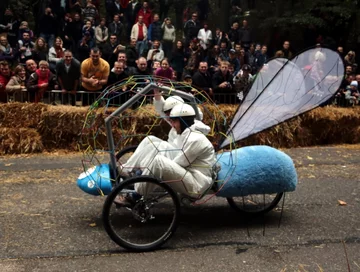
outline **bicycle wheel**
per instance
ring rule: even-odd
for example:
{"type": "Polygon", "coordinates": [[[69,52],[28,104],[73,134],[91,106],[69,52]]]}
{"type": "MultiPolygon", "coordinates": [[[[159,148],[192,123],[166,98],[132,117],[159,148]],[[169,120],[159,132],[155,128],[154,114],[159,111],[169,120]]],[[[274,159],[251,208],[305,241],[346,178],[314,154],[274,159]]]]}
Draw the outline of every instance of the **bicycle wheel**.
{"type": "Polygon", "coordinates": [[[270,211],[275,208],[281,199],[284,193],[278,193],[276,194],[265,194],[251,195],[238,197],[226,198],[230,206],[237,211],[247,216],[252,215],[261,215],[266,213],[270,211]]]}
{"type": "Polygon", "coordinates": [[[135,151],[138,146],[139,145],[132,145],[134,146],[130,146],[126,147],[118,152],[116,155],[116,160],[122,164],[126,163],[127,161],[135,151]]]}
{"type": "Polygon", "coordinates": [[[112,240],[119,245],[129,250],[136,251],[151,251],[161,246],[172,236],[176,229],[180,211],[180,206],[178,198],[176,194],[167,184],[159,182],[157,179],[147,176],[141,176],[128,179],[122,182],[108,195],[103,208],[103,221],[105,229],[112,240]],[[149,193],[139,198],[133,202],[131,206],[124,206],[114,203],[115,198],[119,196],[127,196],[135,193],[134,188],[139,188],[136,186],[147,186],[149,193]]]}

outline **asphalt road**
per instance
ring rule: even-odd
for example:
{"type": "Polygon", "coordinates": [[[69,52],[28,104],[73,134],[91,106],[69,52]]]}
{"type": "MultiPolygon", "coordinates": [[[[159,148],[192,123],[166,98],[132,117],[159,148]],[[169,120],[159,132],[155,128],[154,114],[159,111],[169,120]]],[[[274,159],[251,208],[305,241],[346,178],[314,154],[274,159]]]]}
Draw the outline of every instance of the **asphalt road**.
{"type": "Polygon", "coordinates": [[[296,192],[286,194],[283,214],[280,218],[280,209],[274,210],[265,217],[251,220],[245,220],[229,207],[223,198],[215,198],[201,206],[185,209],[178,229],[173,238],[160,250],[153,252],[136,254],[127,252],[112,242],[103,229],[101,218],[102,206],[105,198],[87,195],[77,188],[75,181],[81,170],[80,156],[75,154],[65,155],[53,154],[24,157],[14,156],[0,158],[0,272],[44,271],[207,271],[360,271],[360,146],[340,147],[308,148],[285,150],[294,160],[298,171],[299,183],[296,192]],[[343,201],[345,205],[339,205],[339,200],[343,201]]]}

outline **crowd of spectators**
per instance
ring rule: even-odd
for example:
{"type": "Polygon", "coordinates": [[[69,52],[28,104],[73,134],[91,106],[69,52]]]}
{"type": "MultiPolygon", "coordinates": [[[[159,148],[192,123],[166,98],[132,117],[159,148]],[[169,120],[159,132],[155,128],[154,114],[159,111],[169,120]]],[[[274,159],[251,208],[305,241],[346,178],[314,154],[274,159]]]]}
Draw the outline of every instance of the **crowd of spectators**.
{"type": "MultiPolygon", "coordinates": [[[[205,0],[198,0],[197,9],[187,17],[177,13],[179,9],[184,10],[179,0],[138,1],[120,0],[104,0],[106,14],[100,14],[100,0],[78,0],[60,1],[60,6],[54,8],[49,0],[49,6],[44,9],[43,13],[36,22],[36,29],[30,29],[27,21],[18,19],[9,7],[0,19],[0,102],[7,102],[10,96],[13,101],[24,100],[22,93],[27,93],[25,101],[38,103],[43,100],[50,90],[58,90],[67,95],[63,102],[75,105],[79,89],[91,93],[96,93],[108,86],[133,75],[155,75],[191,84],[218,103],[239,102],[245,97],[255,75],[270,58],[267,51],[267,45],[255,42],[253,36],[253,30],[245,19],[235,20],[228,31],[217,28],[213,32],[207,23],[209,2],[205,0]],[[174,24],[168,14],[171,7],[175,8],[176,19],[174,24]],[[237,100],[228,100],[229,96],[235,97],[237,100]]],[[[356,73],[355,53],[351,51],[343,57],[346,67],[346,74],[341,88],[335,97],[334,102],[340,105],[357,105],[360,97],[357,88],[360,78],[356,73]]],[[[282,48],[275,53],[275,57],[279,57],[291,59],[294,54],[291,50],[289,41],[284,41],[282,48]]],[[[231,10],[241,10],[235,0],[231,10]]],[[[339,46],[338,51],[343,56],[343,48],[339,46]]]]}

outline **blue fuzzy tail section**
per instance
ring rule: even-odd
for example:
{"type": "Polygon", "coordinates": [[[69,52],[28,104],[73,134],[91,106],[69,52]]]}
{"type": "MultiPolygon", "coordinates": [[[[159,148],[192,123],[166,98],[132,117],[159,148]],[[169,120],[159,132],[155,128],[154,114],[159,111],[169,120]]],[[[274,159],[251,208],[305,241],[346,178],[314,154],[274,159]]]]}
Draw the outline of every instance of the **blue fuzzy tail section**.
{"type": "Polygon", "coordinates": [[[218,174],[218,187],[224,185],[218,193],[217,196],[228,197],[244,196],[252,194],[270,194],[284,192],[294,191],[297,184],[297,173],[293,161],[287,154],[269,146],[249,146],[233,150],[230,152],[226,152],[216,155],[221,166],[221,170],[218,174]]]}

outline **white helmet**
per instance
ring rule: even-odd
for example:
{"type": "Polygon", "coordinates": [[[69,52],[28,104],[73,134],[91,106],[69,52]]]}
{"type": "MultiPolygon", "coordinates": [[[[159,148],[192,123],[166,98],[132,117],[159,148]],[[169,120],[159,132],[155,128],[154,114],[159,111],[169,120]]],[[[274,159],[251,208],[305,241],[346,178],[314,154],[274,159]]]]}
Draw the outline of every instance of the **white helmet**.
{"type": "Polygon", "coordinates": [[[188,117],[193,116],[194,118],[196,114],[194,109],[191,105],[185,104],[179,104],[175,106],[174,106],[171,111],[170,115],[170,119],[172,117],[188,117]]]}
{"type": "Polygon", "coordinates": [[[171,110],[174,106],[185,103],[184,102],[184,100],[179,96],[169,96],[165,101],[163,107],[163,111],[165,112],[171,110]]]}

